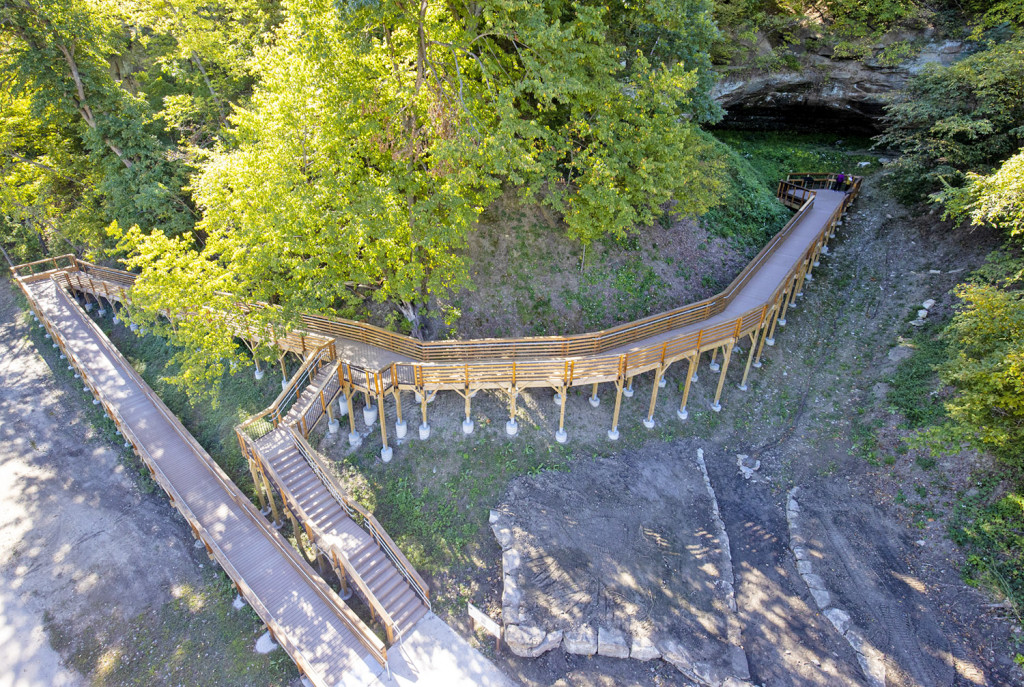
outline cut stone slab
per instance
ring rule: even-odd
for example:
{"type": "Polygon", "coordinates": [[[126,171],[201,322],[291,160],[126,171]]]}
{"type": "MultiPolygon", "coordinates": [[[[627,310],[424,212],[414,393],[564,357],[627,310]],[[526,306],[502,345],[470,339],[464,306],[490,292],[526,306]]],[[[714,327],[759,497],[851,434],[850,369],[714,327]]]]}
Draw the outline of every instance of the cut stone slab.
{"type": "Polygon", "coordinates": [[[822,589],[810,588],[810,592],[818,608],[823,610],[829,607],[831,603],[831,597],[829,592],[822,589]]]}
{"type": "Polygon", "coordinates": [[[510,547],[503,552],[502,559],[504,573],[507,575],[518,569],[521,565],[522,559],[518,551],[510,547]]]}
{"type": "Polygon", "coordinates": [[[829,608],[824,613],[825,615],[839,633],[845,635],[850,626],[851,618],[849,614],[844,610],[837,608],[829,608]]]}
{"type": "Polygon", "coordinates": [[[630,653],[630,658],[642,661],[646,661],[661,658],[661,653],[648,636],[634,636],[630,653]]]}
{"type": "Polygon", "coordinates": [[[496,524],[492,525],[492,530],[500,547],[504,550],[512,546],[514,540],[512,530],[508,527],[496,524]]]}
{"type": "Polygon", "coordinates": [[[563,638],[563,646],[566,652],[580,655],[591,656],[597,653],[598,649],[598,635],[596,630],[590,625],[583,625],[578,628],[570,631],[565,631],[563,638]]]}
{"type": "Polygon", "coordinates": [[[507,645],[514,654],[524,657],[533,657],[533,652],[543,641],[545,637],[545,633],[540,628],[534,627],[514,625],[510,625],[505,628],[504,638],[507,645]]]}
{"type": "Polygon", "coordinates": [[[598,654],[604,656],[616,658],[628,658],[630,653],[624,634],[621,630],[611,628],[601,627],[598,632],[598,654]]]}

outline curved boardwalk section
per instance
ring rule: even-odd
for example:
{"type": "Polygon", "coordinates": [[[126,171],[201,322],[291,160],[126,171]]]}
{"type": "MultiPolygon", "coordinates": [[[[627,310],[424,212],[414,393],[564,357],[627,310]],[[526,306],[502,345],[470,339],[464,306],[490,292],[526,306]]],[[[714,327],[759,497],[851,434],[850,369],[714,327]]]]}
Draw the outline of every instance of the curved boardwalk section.
{"type": "Polygon", "coordinates": [[[317,685],[375,683],[386,657],[384,646],[264,518],[143,381],[74,300],[57,284],[67,285],[61,273],[18,279],[32,307],[53,339],[113,419],[128,442],[132,444],[210,554],[220,564],[303,672],[317,685]]]}

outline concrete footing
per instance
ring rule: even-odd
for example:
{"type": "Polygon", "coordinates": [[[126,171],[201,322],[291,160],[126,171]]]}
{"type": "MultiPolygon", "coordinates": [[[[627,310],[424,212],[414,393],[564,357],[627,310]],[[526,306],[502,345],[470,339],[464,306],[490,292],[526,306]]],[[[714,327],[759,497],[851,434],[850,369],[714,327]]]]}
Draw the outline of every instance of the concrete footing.
{"type": "Polygon", "coordinates": [[[588,402],[592,407],[596,408],[600,406],[600,398],[596,396],[588,397],[588,402]]]}
{"type": "Polygon", "coordinates": [[[91,312],[93,305],[92,303],[86,303],[84,307],[85,311],[87,312],[91,312]]]}
{"type": "Polygon", "coordinates": [[[753,363],[752,362],[752,367],[757,368],[759,368],[758,369],[762,367],[762,363],[761,361],[757,361],[753,363]]]}
{"type": "Polygon", "coordinates": [[[369,406],[364,406],[363,411],[364,422],[368,427],[374,425],[377,419],[378,411],[376,406],[368,405],[369,406]]]}
{"type": "Polygon", "coordinates": [[[474,430],[474,423],[472,419],[467,418],[463,421],[462,426],[462,430],[463,434],[467,435],[471,434],[474,430]]]}
{"type": "Polygon", "coordinates": [[[406,437],[407,433],[407,422],[403,421],[401,422],[396,422],[395,427],[395,434],[398,439],[402,439],[406,437]]]}
{"type": "Polygon", "coordinates": [[[279,645],[273,640],[269,631],[269,630],[257,639],[255,646],[255,652],[262,654],[267,654],[277,649],[279,645]]]}
{"type": "Polygon", "coordinates": [[[805,281],[810,282],[814,280],[813,276],[810,272],[805,275],[805,281]]]}
{"type": "Polygon", "coordinates": [[[608,430],[607,435],[610,440],[615,441],[619,439],[620,434],[616,427],[608,430]]]}
{"type": "Polygon", "coordinates": [[[746,384],[742,384],[737,386],[740,391],[744,391],[744,392],[748,390],[748,386],[746,384]]]}
{"type": "Polygon", "coordinates": [[[712,372],[716,372],[720,371],[720,364],[716,362],[712,362],[709,366],[709,368],[712,372]]]}
{"type": "Polygon", "coordinates": [[[722,408],[721,404],[717,402],[716,403],[712,403],[710,407],[715,412],[720,412],[722,408]]]}
{"type": "Polygon", "coordinates": [[[392,460],[393,456],[393,448],[389,446],[381,448],[380,455],[381,459],[383,463],[388,463],[392,460]]]}
{"type": "Polygon", "coordinates": [[[426,440],[429,438],[431,430],[430,425],[426,423],[422,423],[418,428],[419,438],[422,440],[426,440]]]}
{"type": "Polygon", "coordinates": [[[655,421],[651,418],[646,418],[642,421],[644,426],[648,429],[653,429],[655,425],[655,421]]]}
{"type": "Polygon", "coordinates": [[[775,342],[774,338],[769,338],[765,340],[766,345],[770,346],[774,346],[775,342]]]}
{"type": "Polygon", "coordinates": [[[258,369],[254,371],[254,378],[257,380],[261,380],[266,372],[263,370],[258,369]]]}
{"type": "Polygon", "coordinates": [[[563,429],[558,429],[555,434],[556,441],[563,444],[567,442],[568,438],[567,432],[563,429]]]}
{"type": "Polygon", "coordinates": [[[282,379],[281,382],[281,386],[282,390],[286,389],[288,385],[288,380],[286,379],[282,379]]]}
{"type": "Polygon", "coordinates": [[[508,436],[516,436],[518,429],[518,423],[514,420],[511,419],[505,423],[505,431],[508,436]]]}
{"type": "Polygon", "coordinates": [[[634,393],[634,391],[631,386],[630,387],[624,388],[622,393],[625,397],[629,398],[633,397],[634,393]]]}
{"type": "Polygon", "coordinates": [[[785,318],[782,318],[778,320],[778,325],[781,326],[786,326],[787,321],[786,320],[785,318]]]}
{"type": "Polygon", "coordinates": [[[343,393],[338,400],[338,409],[339,417],[346,417],[349,411],[348,408],[347,398],[343,393]]]}
{"type": "Polygon", "coordinates": [[[553,398],[553,402],[558,406],[561,406],[563,401],[562,395],[559,393],[555,393],[553,398]]]}
{"type": "Polygon", "coordinates": [[[667,385],[667,379],[663,376],[662,376],[659,381],[659,388],[665,388],[667,385]]]}
{"type": "Polygon", "coordinates": [[[355,448],[361,445],[362,441],[362,438],[358,432],[350,432],[348,436],[348,440],[350,447],[355,448]]]}
{"type": "Polygon", "coordinates": [[[115,324],[115,325],[120,323],[120,319],[115,315],[113,318],[113,324],[115,324]]]}
{"type": "Polygon", "coordinates": [[[328,422],[328,430],[331,435],[337,433],[340,424],[338,419],[333,419],[328,422]]]}
{"type": "Polygon", "coordinates": [[[102,317],[106,315],[106,311],[104,308],[100,308],[97,312],[98,317],[102,317]]]}

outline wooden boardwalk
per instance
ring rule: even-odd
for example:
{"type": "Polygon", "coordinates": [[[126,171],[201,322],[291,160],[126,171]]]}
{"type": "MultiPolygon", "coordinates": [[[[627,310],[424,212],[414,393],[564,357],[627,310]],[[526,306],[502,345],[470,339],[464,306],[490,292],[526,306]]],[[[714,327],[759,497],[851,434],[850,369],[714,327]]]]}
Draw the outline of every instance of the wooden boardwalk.
{"type": "MultiPolygon", "coordinates": [[[[779,185],[779,198],[797,213],[726,289],[714,297],[604,331],[565,337],[422,342],[361,323],[316,316],[303,316],[304,329],[275,340],[282,351],[302,355],[304,362],[271,407],[237,427],[239,441],[250,465],[261,506],[280,524],[287,515],[298,537],[308,537],[322,574],[333,568],[344,588],[359,592],[394,643],[429,610],[429,589],[373,517],[345,493],[305,438],[323,417],[336,427],[335,401],[341,398],[350,422],[350,442],[361,440],[355,428],[353,397],[360,392],[377,402],[384,460],[391,457],[383,405],[388,394],[395,402],[397,435],[407,432],[402,413],[402,392],[414,392],[422,417],[420,438],[428,438],[427,402],[438,391],[453,391],[465,398],[466,431],[471,433],[470,403],[478,389],[499,389],[508,395],[510,418],[505,431],[515,435],[518,393],[526,388],[551,388],[564,399],[569,387],[592,384],[591,403],[597,407],[598,385],[611,383],[616,390],[608,438],[617,439],[621,398],[632,396],[634,376],[650,372],[655,376],[645,426],[654,427],[654,410],[666,371],[676,362],[688,363],[678,418],[685,420],[691,383],[702,354],[711,353],[711,369],[719,373],[712,408],[717,411],[733,353],[748,346],[738,387],[745,391],[748,377],[803,288],[860,185],[860,178],[845,192],[829,190],[835,175],[795,175],[779,185]]],[[[134,275],[65,256],[13,270],[37,315],[201,540],[303,671],[317,685],[373,682],[388,660],[385,647],[259,513],[139,377],[65,289],[89,297],[103,309],[128,303],[134,275]]],[[[245,337],[247,305],[226,317],[235,333],[245,337]]],[[[563,402],[556,439],[566,442],[563,402]]]]}
{"type": "Polygon", "coordinates": [[[213,557],[232,577],[244,598],[250,603],[305,674],[317,685],[373,683],[383,669],[379,661],[387,655],[384,647],[237,488],[137,374],[81,308],[51,277],[21,284],[36,315],[116,423],[128,442],[134,445],[148,467],[213,557]]]}

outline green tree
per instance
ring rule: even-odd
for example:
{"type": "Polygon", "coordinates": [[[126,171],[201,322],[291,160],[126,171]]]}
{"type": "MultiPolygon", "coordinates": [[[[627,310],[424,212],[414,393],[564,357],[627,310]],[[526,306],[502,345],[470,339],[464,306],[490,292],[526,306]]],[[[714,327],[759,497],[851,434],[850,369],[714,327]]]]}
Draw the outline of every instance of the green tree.
{"type": "Polygon", "coordinates": [[[969,172],[986,173],[1019,149],[1024,141],[1024,39],[1018,38],[975,54],[948,67],[930,65],[912,79],[893,105],[888,107],[885,119],[888,129],[879,139],[879,144],[900,149],[903,154],[894,164],[893,189],[903,201],[919,201],[944,187],[961,187],[969,172]]]}

